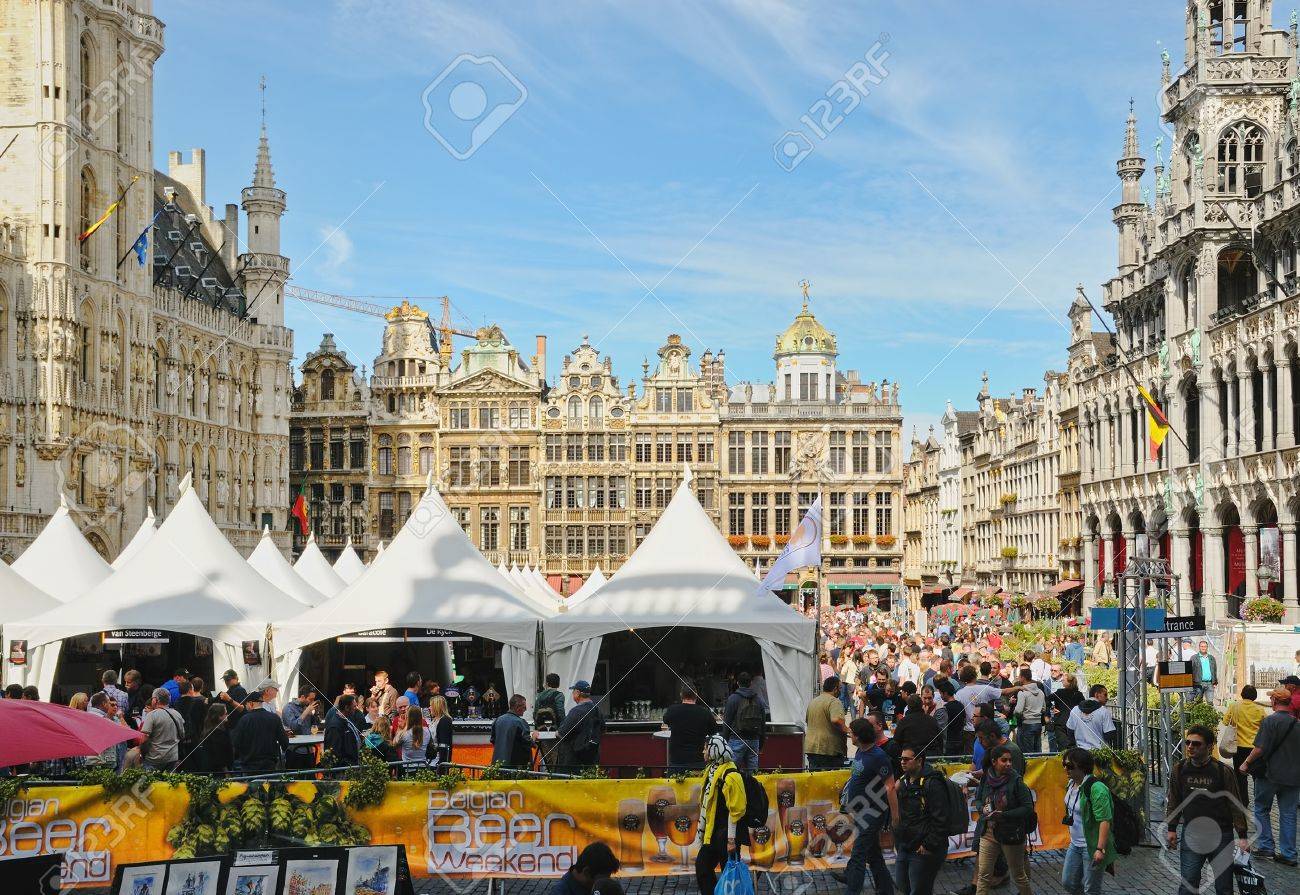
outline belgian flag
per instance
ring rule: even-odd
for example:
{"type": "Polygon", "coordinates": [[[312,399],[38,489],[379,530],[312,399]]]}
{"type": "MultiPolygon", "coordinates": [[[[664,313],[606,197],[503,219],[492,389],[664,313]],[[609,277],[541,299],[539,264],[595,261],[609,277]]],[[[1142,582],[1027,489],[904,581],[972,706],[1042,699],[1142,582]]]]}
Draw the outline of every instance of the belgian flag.
{"type": "Polygon", "coordinates": [[[1160,449],[1169,432],[1170,426],[1163,412],[1154,399],[1146,389],[1139,385],[1138,390],[1146,405],[1149,454],[1151,460],[1158,460],[1160,449]]]}

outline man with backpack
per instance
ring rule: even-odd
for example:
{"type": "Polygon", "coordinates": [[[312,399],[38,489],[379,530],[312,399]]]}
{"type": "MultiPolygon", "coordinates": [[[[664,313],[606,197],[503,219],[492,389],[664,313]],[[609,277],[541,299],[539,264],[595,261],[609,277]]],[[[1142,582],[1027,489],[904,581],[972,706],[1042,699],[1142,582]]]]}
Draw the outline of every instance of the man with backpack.
{"type": "Polygon", "coordinates": [[[1069,827],[1071,839],[1062,870],[1062,883],[1071,895],[1100,895],[1104,873],[1108,872],[1118,857],[1112,829],[1114,821],[1114,803],[1108,786],[1092,776],[1095,764],[1092,754],[1088,750],[1072,747],[1063,753],[1063,764],[1069,780],[1065,800],[1066,812],[1062,823],[1069,827]]]}
{"type": "Polygon", "coordinates": [[[874,725],[868,718],[856,718],[850,724],[852,740],[857,749],[852,765],[851,773],[842,795],[843,809],[855,822],[856,834],[846,867],[844,895],[861,895],[866,871],[870,867],[877,895],[893,895],[893,881],[882,853],[880,835],[889,819],[899,816],[899,808],[891,760],[877,742],[878,736],[874,725]]]}
{"type": "Polygon", "coordinates": [[[1180,845],[1178,827],[1183,824],[1180,851],[1180,895],[1202,892],[1200,881],[1204,865],[1210,864],[1216,895],[1233,895],[1233,851],[1231,847],[1234,829],[1240,851],[1248,848],[1246,817],[1237,787],[1236,775],[1227,765],[1212,758],[1213,732],[1204,725],[1192,725],[1185,731],[1184,742],[1186,758],[1176,763],[1171,771],[1166,799],[1167,842],[1170,849],[1180,845]]]}
{"type": "Polygon", "coordinates": [[[738,767],[752,771],[757,770],[766,727],[767,706],[760,695],[751,686],[752,678],[749,672],[741,672],[737,677],[738,688],[728,698],[724,706],[723,725],[728,747],[738,767]]]}
{"type": "Polygon", "coordinates": [[[574,770],[599,765],[599,747],[604,728],[604,721],[595,702],[590,699],[591,686],[589,682],[580,679],[572,688],[575,705],[564,718],[557,731],[556,753],[560,769],[574,770]]]}
{"type": "Polygon", "coordinates": [[[902,774],[896,789],[897,811],[894,832],[899,890],[910,895],[933,895],[935,879],[946,861],[950,834],[965,833],[969,820],[965,798],[953,783],[949,782],[943,773],[925,765],[925,754],[909,746],[902,749],[900,755],[902,774]]]}
{"type": "Polygon", "coordinates": [[[534,702],[533,723],[536,730],[554,730],[565,716],[565,698],[563,692],[559,690],[560,678],[558,674],[548,673],[545,679],[546,687],[537,693],[534,702]]]}

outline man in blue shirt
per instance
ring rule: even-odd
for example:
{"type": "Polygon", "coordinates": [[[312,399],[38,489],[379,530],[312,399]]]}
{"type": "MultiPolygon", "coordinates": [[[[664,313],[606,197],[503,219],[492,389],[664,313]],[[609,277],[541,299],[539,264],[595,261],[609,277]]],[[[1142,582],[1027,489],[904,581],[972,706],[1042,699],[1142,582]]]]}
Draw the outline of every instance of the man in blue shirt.
{"type": "Polygon", "coordinates": [[[1070,635],[1068,642],[1063,651],[1063,656],[1065,660],[1081,665],[1084,664],[1086,656],[1085,650],[1077,635],[1070,635]]]}
{"type": "Polygon", "coordinates": [[[1209,643],[1205,640],[1201,640],[1198,645],[1198,653],[1190,662],[1192,675],[1193,693],[1193,699],[1213,699],[1216,687],[1218,683],[1217,674],[1217,664],[1214,656],[1208,653],[1209,643]]]}
{"type": "Polygon", "coordinates": [[[420,695],[422,677],[419,672],[412,671],[406,676],[407,688],[403,695],[407,698],[409,706],[421,706],[420,695]]]}
{"type": "Polygon", "coordinates": [[[897,795],[891,760],[877,744],[877,732],[872,720],[857,717],[850,725],[852,740],[857,749],[852,765],[851,774],[842,797],[844,811],[854,819],[858,831],[846,866],[844,895],[860,895],[864,886],[866,868],[870,868],[877,895],[894,895],[893,881],[880,846],[880,833],[893,817],[898,817],[897,795]]]}
{"type": "Polygon", "coordinates": [[[162,684],[163,688],[168,690],[171,698],[171,705],[175,705],[178,701],[180,697],[180,682],[189,679],[189,674],[187,670],[183,669],[179,669],[174,672],[173,677],[162,684]]]}

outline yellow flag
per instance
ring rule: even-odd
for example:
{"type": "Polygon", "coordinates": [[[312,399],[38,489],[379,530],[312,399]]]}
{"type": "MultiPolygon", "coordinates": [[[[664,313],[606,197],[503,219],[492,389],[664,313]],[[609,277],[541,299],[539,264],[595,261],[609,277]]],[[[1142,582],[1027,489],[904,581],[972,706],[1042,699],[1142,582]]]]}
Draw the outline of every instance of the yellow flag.
{"type": "Polygon", "coordinates": [[[1157,460],[1159,455],[1159,450],[1168,434],[1170,427],[1164,414],[1154,399],[1146,389],[1139,385],[1138,390],[1146,405],[1149,448],[1150,459],[1157,460]]]}

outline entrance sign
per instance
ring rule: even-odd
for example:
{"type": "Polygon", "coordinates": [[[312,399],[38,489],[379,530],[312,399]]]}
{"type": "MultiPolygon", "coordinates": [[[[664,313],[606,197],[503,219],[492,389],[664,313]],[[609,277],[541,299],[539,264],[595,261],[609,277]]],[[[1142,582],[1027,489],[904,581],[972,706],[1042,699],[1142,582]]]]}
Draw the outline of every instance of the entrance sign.
{"type": "Polygon", "coordinates": [[[1204,615],[1194,616],[1166,616],[1163,631],[1148,631],[1148,636],[1152,638],[1170,638],[1197,637],[1206,635],[1206,623],[1204,615]]]}

